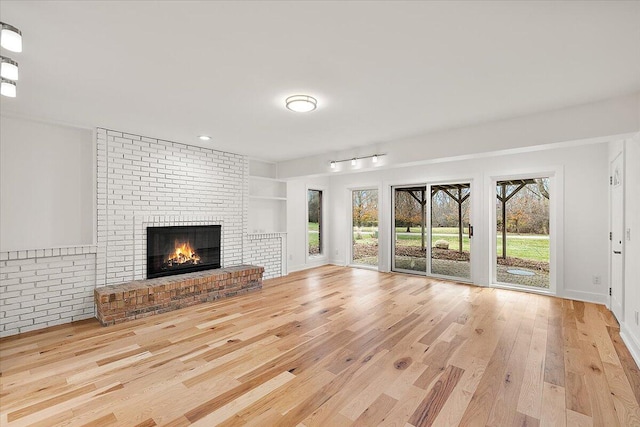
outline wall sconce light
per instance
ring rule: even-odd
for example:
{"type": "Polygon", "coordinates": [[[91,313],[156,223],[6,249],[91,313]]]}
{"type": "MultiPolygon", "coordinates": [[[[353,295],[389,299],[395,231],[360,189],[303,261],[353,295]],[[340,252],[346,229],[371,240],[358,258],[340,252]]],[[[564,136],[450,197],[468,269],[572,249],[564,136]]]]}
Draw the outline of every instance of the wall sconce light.
{"type": "Polygon", "coordinates": [[[372,163],[378,163],[379,157],[386,155],[384,154],[375,154],[367,156],[355,157],[349,159],[333,160],[330,161],[330,167],[331,169],[335,169],[338,162],[339,163],[350,161],[352,166],[356,166],[358,160],[366,159],[370,158],[372,159],[372,163]]]}

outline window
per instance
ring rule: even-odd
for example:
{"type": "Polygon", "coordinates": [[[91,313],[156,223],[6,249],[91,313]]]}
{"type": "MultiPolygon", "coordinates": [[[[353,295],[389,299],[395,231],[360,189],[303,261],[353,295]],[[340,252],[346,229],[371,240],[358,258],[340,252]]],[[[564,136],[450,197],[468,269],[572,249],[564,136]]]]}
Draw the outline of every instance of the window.
{"type": "Polygon", "coordinates": [[[323,251],[322,238],[322,200],[323,192],[320,190],[309,189],[308,192],[308,254],[311,256],[315,256],[322,255],[323,251]]]}
{"type": "Polygon", "coordinates": [[[355,265],[361,265],[378,267],[378,189],[352,190],[352,240],[351,263],[355,265]]]}
{"type": "Polygon", "coordinates": [[[534,287],[546,290],[550,288],[550,181],[548,177],[533,178],[496,181],[496,222],[494,226],[496,231],[496,255],[495,276],[498,283],[520,286],[534,287]]]}

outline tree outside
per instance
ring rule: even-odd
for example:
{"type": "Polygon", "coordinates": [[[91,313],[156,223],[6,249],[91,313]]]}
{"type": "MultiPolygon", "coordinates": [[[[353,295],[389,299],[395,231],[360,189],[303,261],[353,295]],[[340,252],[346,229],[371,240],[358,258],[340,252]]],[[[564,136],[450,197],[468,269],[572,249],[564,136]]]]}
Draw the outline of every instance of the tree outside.
{"type": "Polygon", "coordinates": [[[545,288],[549,286],[549,178],[533,178],[533,179],[505,181],[498,182],[496,188],[496,222],[497,278],[499,282],[525,285],[545,288]]]}
{"type": "Polygon", "coordinates": [[[357,264],[376,266],[378,265],[378,191],[374,189],[369,189],[365,190],[352,190],[352,263],[357,264]]]}

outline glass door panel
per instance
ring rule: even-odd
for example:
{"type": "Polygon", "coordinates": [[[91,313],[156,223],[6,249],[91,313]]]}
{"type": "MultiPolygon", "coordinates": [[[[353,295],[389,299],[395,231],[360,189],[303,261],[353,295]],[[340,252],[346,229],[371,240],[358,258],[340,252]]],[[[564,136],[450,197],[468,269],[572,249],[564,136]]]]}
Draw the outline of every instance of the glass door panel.
{"type": "Polygon", "coordinates": [[[451,278],[471,279],[470,246],[470,239],[472,235],[472,229],[470,225],[470,217],[471,195],[469,183],[452,184],[430,185],[431,200],[430,207],[431,212],[430,231],[431,238],[430,273],[435,275],[453,277],[451,278]]]}
{"type": "Polygon", "coordinates": [[[410,187],[393,187],[394,206],[393,229],[393,262],[392,267],[393,271],[419,272],[423,274],[427,272],[426,254],[428,246],[428,236],[426,224],[426,186],[414,186],[410,187]]]}
{"type": "Polygon", "coordinates": [[[495,275],[497,282],[501,283],[549,289],[550,282],[549,278],[550,260],[549,244],[550,240],[549,217],[549,177],[538,178],[505,180],[496,182],[496,267],[495,275]]]}
{"type": "Polygon", "coordinates": [[[357,265],[363,265],[367,266],[378,267],[378,189],[352,190],[352,240],[351,263],[357,265]]]}

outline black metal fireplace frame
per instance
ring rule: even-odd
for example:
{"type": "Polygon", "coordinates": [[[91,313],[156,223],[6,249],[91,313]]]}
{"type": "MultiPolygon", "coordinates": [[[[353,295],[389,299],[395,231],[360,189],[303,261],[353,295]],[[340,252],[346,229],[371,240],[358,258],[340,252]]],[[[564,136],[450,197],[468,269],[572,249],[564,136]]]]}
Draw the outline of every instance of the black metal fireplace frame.
{"type": "Polygon", "coordinates": [[[212,269],[221,268],[222,236],[221,225],[192,225],[188,226],[175,226],[147,227],[147,250],[146,254],[147,266],[147,279],[181,274],[212,269]],[[155,269],[152,260],[155,253],[154,246],[154,239],[157,235],[170,233],[175,234],[200,231],[199,230],[206,231],[214,234],[214,242],[218,245],[207,249],[217,251],[217,255],[212,262],[205,263],[183,267],[171,270],[159,270],[155,269]]]}

